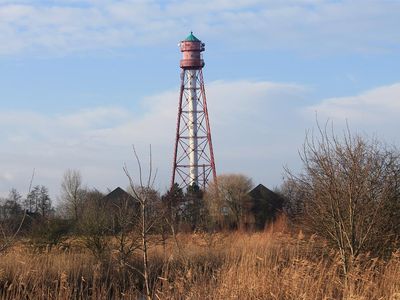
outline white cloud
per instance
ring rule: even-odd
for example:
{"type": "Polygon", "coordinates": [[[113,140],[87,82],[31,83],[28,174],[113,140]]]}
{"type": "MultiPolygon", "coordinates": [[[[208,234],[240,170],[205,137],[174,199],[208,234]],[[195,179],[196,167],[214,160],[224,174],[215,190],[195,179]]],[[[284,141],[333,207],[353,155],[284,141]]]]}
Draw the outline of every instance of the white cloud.
{"type": "Polygon", "coordinates": [[[107,123],[124,122],[129,116],[127,111],[120,108],[108,107],[99,107],[92,109],[85,109],[73,114],[61,116],[59,118],[61,124],[68,126],[88,128],[94,127],[96,128],[104,126],[107,126],[107,123]]]}
{"type": "Polygon", "coordinates": [[[400,128],[400,82],[395,84],[384,86],[369,90],[354,96],[332,98],[323,100],[318,104],[308,107],[304,110],[306,115],[311,115],[317,113],[319,119],[324,120],[328,119],[332,120],[335,126],[345,126],[346,121],[349,123],[350,129],[370,135],[375,135],[389,143],[399,144],[400,140],[398,134],[398,128],[400,128]]]}
{"type": "MultiPolygon", "coordinates": [[[[167,91],[142,100],[144,112],[139,115],[135,112],[113,107],[93,108],[71,114],[50,116],[32,112],[4,112],[0,114],[0,163],[2,171],[10,175],[6,181],[1,177],[0,194],[6,195],[11,187],[16,187],[23,192],[26,190],[32,170],[36,168],[35,184],[44,184],[50,187],[50,191],[54,195],[58,193],[62,173],[68,168],[80,169],[88,185],[97,187],[103,190],[107,187],[113,188],[118,185],[125,187],[127,181],[121,169],[125,161],[134,174],[135,168],[131,147],[133,143],[145,159],[149,143],[153,146],[154,163],[159,169],[158,187],[162,190],[169,184],[171,168],[178,99],[178,91],[167,91]]],[[[279,183],[283,164],[297,153],[293,146],[301,135],[304,129],[293,129],[293,122],[287,121],[296,119],[296,109],[301,106],[299,100],[308,92],[305,88],[295,84],[249,81],[244,80],[235,82],[217,81],[206,86],[218,172],[243,172],[268,185],[279,183]],[[284,142],[289,138],[291,147],[284,142]]]]}
{"type": "Polygon", "coordinates": [[[391,119],[400,114],[400,83],[381,87],[370,90],[355,96],[325,99],[320,103],[307,109],[313,111],[314,111],[324,118],[341,119],[347,119],[354,122],[369,123],[380,123],[391,119]]]}
{"type": "Polygon", "coordinates": [[[149,45],[163,45],[182,38],[191,29],[206,37],[208,42],[220,42],[226,45],[249,48],[292,49],[317,53],[322,51],[361,52],[398,50],[400,39],[397,29],[400,25],[400,3],[395,1],[349,0],[336,1],[326,0],[309,1],[305,0],[266,1],[256,0],[212,0],[196,1],[192,0],[176,1],[110,0],[54,1],[49,2],[48,1],[0,1],[0,55],[29,52],[63,54],[73,51],[149,45]]]}

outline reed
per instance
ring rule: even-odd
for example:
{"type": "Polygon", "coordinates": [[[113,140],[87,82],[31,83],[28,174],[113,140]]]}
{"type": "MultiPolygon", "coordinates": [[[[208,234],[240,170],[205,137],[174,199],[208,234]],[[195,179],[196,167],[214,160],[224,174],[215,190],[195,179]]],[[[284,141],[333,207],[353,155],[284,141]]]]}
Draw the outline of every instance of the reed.
{"type": "MultiPolygon", "coordinates": [[[[207,234],[182,234],[177,236],[178,244],[171,238],[163,244],[152,245],[149,261],[151,272],[152,292],[155,299],[381,299],[400,300],[400,252],[393,253],[392,257],[386,261],[364,255],[346,279],[343,277],[340,261],[335,251],[314,236],[306,237],[301,233],[293,234],[268,231],[257,233],[238,232],[207,234]]],[[[107,259],[100,261],[80,246],[48,249],[38,253],[21,242],[0,257],[0,299],[140,299],[144,281],[139,273],[141,269],[140,257],[134,255],[125,266],[118,261],[116,250],[112,250],[107,259]]]]}

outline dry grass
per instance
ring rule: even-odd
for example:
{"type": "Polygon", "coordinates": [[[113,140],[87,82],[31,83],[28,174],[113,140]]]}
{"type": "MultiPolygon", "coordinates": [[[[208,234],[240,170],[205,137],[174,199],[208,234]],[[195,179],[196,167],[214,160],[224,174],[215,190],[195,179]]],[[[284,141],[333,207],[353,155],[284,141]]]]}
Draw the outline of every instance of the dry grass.
{"type": "MultiPolygon", "coordinates": [[[[178,236],[179,248],[172,239],[164,245],[153,246],[150,260],[153,278],[155,299],[379,299],[400,300],[400,253],[395,253],[391,259],[385,262],[374,258],[364,257],[353,271],[346,285],[341,274],[341,266],[334,251],[313,237],[306,238],[301,234],[293,235],[273,232],[249,233],[190,234],[178,236]]],[[[140,259],[133,257],[129,268],[118,263],[115,253],[111,253],[109,260],[99,262],[82,248],[76,247],[65,252],[55,248],[47,253],[34,253],[27,247],[19,245],[0,258],[0,299],[138,299],[142,285],[140,276],[133,268],[140,268],[140,259]]]]}

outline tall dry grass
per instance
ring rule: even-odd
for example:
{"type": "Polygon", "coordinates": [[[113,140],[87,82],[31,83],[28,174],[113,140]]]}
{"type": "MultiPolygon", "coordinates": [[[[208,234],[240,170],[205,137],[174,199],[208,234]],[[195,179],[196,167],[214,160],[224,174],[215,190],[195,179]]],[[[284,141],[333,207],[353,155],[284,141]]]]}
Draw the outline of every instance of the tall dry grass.
{"type": "MultiPolygon", "coordinates": [[[[178,245],[171,239],[164,245],[157,245],[152,248],[150,259],[154,298],[159,299],[366,299],[384,299],[395,300],[400,299],[400,253],[394,253],[390,260],[384,261],[366,256],[362,257],[346,282],[341,273],[341,267],[335,251],[314,237],[305,237],[301,234],[287,234],[279,232],[246,233],[237,231],[236,233],[197,234],[178,235],[178,245]]],[[[140,257],[133,257],[129,263],[129,267],[120,265],[114,252],[110,253],[109,259],[102,261],[97,260],[82,248],[76,247],[65,252],[58,249],[51,250],[46,253],[35,253],[29,247],[18,245],[0,258],[0,299],[139,299],[143,281],[137,271],[140,267],[140,257]]]]}

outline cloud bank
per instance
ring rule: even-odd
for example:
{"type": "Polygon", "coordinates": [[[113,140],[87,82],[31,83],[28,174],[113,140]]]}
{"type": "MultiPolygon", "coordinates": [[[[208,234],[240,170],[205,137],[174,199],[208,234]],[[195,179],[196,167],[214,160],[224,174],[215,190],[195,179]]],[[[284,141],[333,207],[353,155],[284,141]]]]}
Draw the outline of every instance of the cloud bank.
{"type": "Polygon", "coordinates": [[[398,51],[400,47],[400,36],[397,30],[400,26],[400,3],[396,1],[346,0],[337,1],[327,0],[285,0],[281,1],[263,0],[206,0],[202,1],[188,0],[155,1],[151,0],[95,0],[11,1],[0,1],[0,55],[10,55],[28,53],[65,55],[71,52],[155,45],[166,45],[185,36],[189,30],[193,30],[201,36],[207,36],[207,41],[226,46],[235,46],[250,49],[289,49],[297,51],[317,53],[325,52],[354,53],[398,51]]]}
{"type": "Polygon", "coordinates": [[[370,135],[375,135],[383,139],[388,143],[398,145],[400,144],[400,138],[398,134],[398,128],[400,128],[400,95],[400,83],[396,83],[391,85],[379,87],[366,91],[358,95],[354,96],[326,99],[317,104],[305,109],[304,114],[308,115],[313,112],[317,113],[319,118],[323,120],[329,119],[339,126],[345,124],[348,120],[351,128],[361,133],[370,135]]]}

